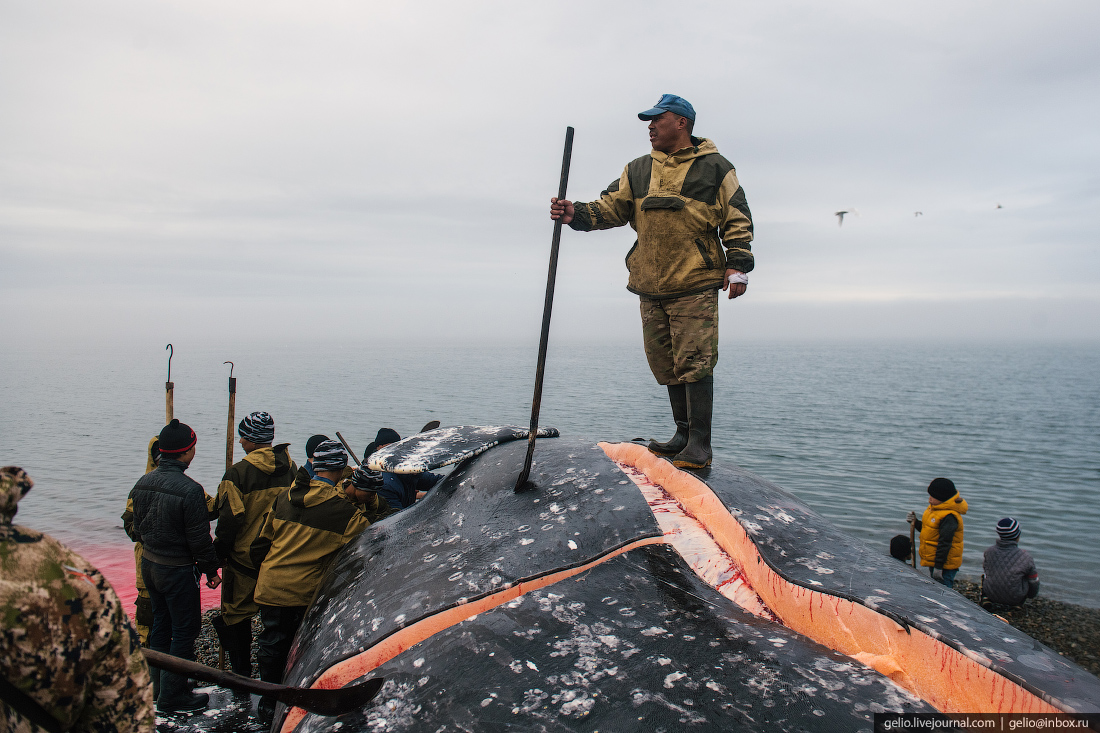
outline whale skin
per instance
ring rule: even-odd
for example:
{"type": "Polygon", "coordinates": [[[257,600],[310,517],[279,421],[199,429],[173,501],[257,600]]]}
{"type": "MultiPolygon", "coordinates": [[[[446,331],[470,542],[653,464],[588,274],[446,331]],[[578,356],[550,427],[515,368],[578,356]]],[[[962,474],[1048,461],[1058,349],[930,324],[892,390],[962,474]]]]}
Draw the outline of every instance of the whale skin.
{"type": "Polygon", "coordinates": [[[410,455],[417,471],[462,459],[451,473],[418,504],[371,526],[337,556],[295,639],[284,682],[291,685],[335,688],[380,675],[386,679],[380,694],[362,709],[333,719],[279,707],[273,731],[376,731],[869,730],[874,712],[1100,712],[1100,680],[956,593],[860,541],[837,531],[790,493],[734,465],[684,472],[635,443],[604,443],[562,438],[538,440],[528,491],[513,491],[526,449],[525,431],[511,428],[441,428],[391,445],[371,466],[399,470],[410,455]]]}

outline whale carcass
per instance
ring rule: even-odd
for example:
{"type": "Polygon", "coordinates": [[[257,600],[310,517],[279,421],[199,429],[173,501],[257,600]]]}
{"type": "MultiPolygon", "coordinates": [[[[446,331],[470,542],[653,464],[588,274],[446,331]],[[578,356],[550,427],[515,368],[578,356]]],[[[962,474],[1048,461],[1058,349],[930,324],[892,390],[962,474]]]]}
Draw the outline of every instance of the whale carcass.
{"type": "Polygon", "coordinates": [[[417,505],[372,526],[337,557],[295,640],[285,682],[294,686],[338,687],[378,675],[387,679],[381,693],[367,708],[335,719],[280,708],[273,731],[656,730],[867,730],[874,712],[1100,712],[1100,680],[965,599],[858,540],[839,533],[789,493],[735,466],[683,472],[634,443],[602,443],[560,438],[538,440],[529,491],[512,490],[526,449],[523,429],[466,427],[433,430],[390,446],[372,457],[372,467],[411,473],[458,462],[453,471],[417,505]]]}

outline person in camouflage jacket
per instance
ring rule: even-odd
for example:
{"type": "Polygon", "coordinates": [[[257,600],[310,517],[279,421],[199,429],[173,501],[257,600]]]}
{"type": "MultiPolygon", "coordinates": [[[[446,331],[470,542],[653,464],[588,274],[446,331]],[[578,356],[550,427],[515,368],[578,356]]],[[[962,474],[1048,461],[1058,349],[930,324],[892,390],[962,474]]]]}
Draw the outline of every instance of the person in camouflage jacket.
{"type": "Polygon", "coordinates": [[[650,441],[650,451],[669,457],[678,468],[703,468],[711,464],[711,419],[713,408],[713,372],[718,356],[718,290],[728,290],[730,299],[745,293],[748,273],[754,268],[752,216],[733,165],[720,154],[712,141],[692,135],[696,114],[689,102],[667,93],[654,107],[637,115],[648,124],[652,152],[627,164],[619,178],[611,182],[597,201],[585,202],[551,199],[551,217],[581,232],[631,225],[639,236],[624,259],[629,273],[627,289],[639,296],[646,356],[657,382],[667,387],[677,433],[667,442],[650,441]]]}
{"type": "Polygon", "coordinates": [[[139,647],[137,636],[110,584],[97,569],[80,556],[45,534],[12,523],[19,501],[31,488],[34,482],[18,467],[0,467],[0,733],[30,733],[51,728],[76,732],[111,731],[142,733],[154,731],[155,717],[149,670],[139,647]],[[39,715],[47,715],[45,727],[32,722],[39,715]]]}

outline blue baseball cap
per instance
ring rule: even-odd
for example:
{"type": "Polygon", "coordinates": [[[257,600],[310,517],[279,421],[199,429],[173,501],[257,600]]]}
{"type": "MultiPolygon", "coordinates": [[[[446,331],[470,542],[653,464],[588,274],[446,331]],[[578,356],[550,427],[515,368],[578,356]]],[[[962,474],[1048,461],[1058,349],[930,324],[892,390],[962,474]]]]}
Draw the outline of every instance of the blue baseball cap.
{"type": "Polygon", "coordinates": [[[689,119],[695,122],[696,116],[695,110],[689,102],[681,97],[671,94],[663,94],[660,100],[653,107],[638,114],[639,119],[644,120],[649,120],[659,116],[665,112],[668,111],[689,119]]]}

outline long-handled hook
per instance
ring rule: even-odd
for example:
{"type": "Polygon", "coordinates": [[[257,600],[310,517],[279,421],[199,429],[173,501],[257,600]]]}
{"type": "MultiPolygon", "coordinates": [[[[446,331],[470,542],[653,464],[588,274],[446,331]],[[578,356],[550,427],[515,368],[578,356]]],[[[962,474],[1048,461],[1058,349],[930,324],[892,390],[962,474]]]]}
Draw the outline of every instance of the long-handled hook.
{"type": "Polygon", "coordinates": [[[174,354],[174,350],[173,346],[170,342],[166,347],[169,352],[168,373],[168,377],[166,381],[171,383],[171,359],[174,354]]]}
{"type": "Polygon", "coordinates": [[[231,367],[229,378],[229,390],[230,394],[235,394],[236,389],[235,380],[233,376],[233,372],[235,367],[234,362],[230,361],[226,361],[222,364],[229,364],[231,367]]]}

